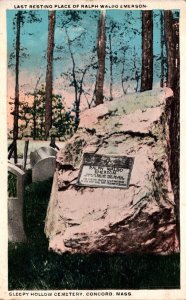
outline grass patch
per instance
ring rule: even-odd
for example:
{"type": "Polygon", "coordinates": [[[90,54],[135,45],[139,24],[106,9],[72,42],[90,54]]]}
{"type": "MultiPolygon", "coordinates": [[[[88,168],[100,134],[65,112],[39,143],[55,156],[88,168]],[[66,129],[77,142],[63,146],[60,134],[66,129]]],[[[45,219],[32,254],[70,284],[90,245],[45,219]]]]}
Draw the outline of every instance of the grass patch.
{"type": "Polygon", "coordinates": [[[47,244],[36,244],[33,243],[20,246],[10,246],[9,275],[9,289],[150,289],[168,289],[179,288],[179,255],[163,256],[141,255],[128,255],[116,254],[112,255],[106,254],[94,254],[90,255],[70,254],[64,254],[61,256],[47,251],[47,244]]]}
{"type": "Polygon", "coordinates": [[[27,178],[27,185],[25,191],[25,228],[28,238],[28,242],[20,244],[14,243],[9,243],[9,289],[33,290],[62,289],[158,289],[174,289],[179,288],[180,282],[179,283],[180,270],[179,266],[180,262],[179,254],[166,256],[154,255],[134,255],[112,254],[100,253],[88,255],[74,254],[66,254],[60,255],[48,251],[48,242],[45,237],[44,232],[44,224],[48,202],[52,184],[52,180],[39,183],[30,184],[30,173],[27,178]]]}

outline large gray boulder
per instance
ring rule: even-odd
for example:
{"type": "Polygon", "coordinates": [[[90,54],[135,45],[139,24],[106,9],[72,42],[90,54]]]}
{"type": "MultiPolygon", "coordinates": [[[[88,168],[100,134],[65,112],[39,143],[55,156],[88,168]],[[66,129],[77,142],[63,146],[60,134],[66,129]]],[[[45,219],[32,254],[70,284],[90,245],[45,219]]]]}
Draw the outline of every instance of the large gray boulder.
{"type": "Polygon", "coordinates": [[[167,103],[173,99],[171,90],[166,88],[127,96],[123,99],[105,103],[82,113],[79,129],[57,156],[58,167],[54,176],[53,186],[46,219],[45,232],[49,240],[49,248],[58,253],[68,252],[75,253],[109,252],[130,253],[134,252],[143,253],[160,253],[165,254],[179,251],[176,233],[175,203],[170,179],[169,162],[169,113],[167,109],[167,103]],[[123,155],[135,158],[128,189],[81,187],[76,185],[79,172],[84,152],[108,155],[123,155]]]}

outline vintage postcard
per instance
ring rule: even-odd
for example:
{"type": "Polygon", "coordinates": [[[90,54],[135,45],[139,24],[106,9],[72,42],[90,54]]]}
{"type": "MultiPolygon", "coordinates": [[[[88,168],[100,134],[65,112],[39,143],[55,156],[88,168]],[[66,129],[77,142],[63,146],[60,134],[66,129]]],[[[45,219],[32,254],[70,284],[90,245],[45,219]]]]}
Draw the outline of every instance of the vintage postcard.
{"type": "Polygon", "coordinates": [[[186,143],[185,139],[186,91],[185,78],[186,30],[185,26],[186,12],[186,1],[93,1],[89,0],[55,1],[0,0],[0,63],[1,85],[0,94],[1,120],[1,154],[0,158],[1,172],[1,238],[0,299],[175,299],[186,299],[186,257],[185,218],[186,212],[185,183],[186,143]]]}

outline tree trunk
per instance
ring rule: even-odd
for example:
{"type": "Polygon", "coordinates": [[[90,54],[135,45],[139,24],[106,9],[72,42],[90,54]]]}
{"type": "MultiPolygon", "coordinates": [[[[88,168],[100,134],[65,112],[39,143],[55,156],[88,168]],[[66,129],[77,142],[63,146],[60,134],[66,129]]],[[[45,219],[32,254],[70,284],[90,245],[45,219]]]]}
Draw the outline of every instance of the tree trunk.
{"type": "Polygon", "coordinates": [[[37,127],[36,120],[36,112],[37,114],[36,109],[36,95],[34,95],[33,111],[33,140],[37,139],[36,138],[36,125],[37,127]]]}
{"type": "Polygon", "coordinates": [[[45,139],[46,141],[49,134],[49,131],[52,126],[52,98],[53,78],[53,59],[54,41],[55,21],[55,11],[50,11],[49,14],[49,18],[48,35],[48,39],[47,58],[47,62],[46,81],[46,87],[45,94],[46,92],[45,107],[45,139]]]}
{"type": "Polygon", "coordinates": [[[78,98],[78,84],[76,78],[76,66],[73,53],[71,47],[71,43],[72,43],[69,36],[66,28],[65,27],[66,36],[67,34],[68,46],[72,62],[72,73],[73,83],[75,95],[74,107],[75,109],[75,131],[77,131],[79,125],[80,117],[79,119],[80,109],[80,102],[78,98]]]}
{"type": "Polygon", "coordinates": [[[162,10],[161,12],[160,18],[161,30],[161,41],[160,39],[161,47],[161,68],[160,83],[160,87],[163,87],[164,85],[165,75],[164,60],[164,47],[165,43],[164,30],[164,14],[162,10]]]}
{"type": "Polygon", "coordinates": [[[96,106],[103,103],[103,89],[104,83],[105,63],[105,55],[106,41],[105,22],[105,13],[103,10],[100,15],[98,26],[98,41],[97,45],[98,65],[98,70],[96,82],[96,91],[95,93],[96,97],[95,102],[96,106]]]}
{"type": "Polygon", "coordinates": [[[121,81],[123,93],[123,95],[126,95],[126,91],[124,85],[125,80],[124,76],[125,72],[125,65],[126,57],[125,59],[126,53],[126,49],[124,49],[123,52],[122,66],[121,77],[121,81]]]}
{"type": "Polygon", "coordinates": [[[16,25],[16,55],[15,74],[15,93],[14,112],[14,117],[13,132],[14,156],[14,162],[16,165],[17,161],[17,145],[18,133],[19,127],[18,129],[19,111],[19,70],[20,52],[20,38],[21,22],[22,12],[20,11],[17,12],[16,25]]]}
{"type": "Polygon", "coordinates": [[[143,11],[142,14],[142,61],[141,82],[141,92],[143,91],[150,90],[152,89],[153,79],[153,15],[152,11],[143,11]]]}
{"type": "Polygon", "coordinates": [[[109,37],[109,49],[110,65],[110,101],[114,100],[113,99],[113,60],[112,45],[112,37],[110,32],[109,37]]]}
{"type": "Polygon", "coordinates": [[[169,10],[168,10],[164,12],[164,16],[165,36],[167,52],[167,69],[168,67],[167,74],[167,85],[168,87],[173,88],[174,83],[175,71],[176,63],[175,58],[176,60],[175,53],[175,40],[173,30],[173,19],[172,12],[169,10]]]}
{"type": "Polygon", "coordinates": [[[177,234],[180,239],[180,222],[179,185],[179,180],[180,158],[180,67],[179,44],[179,22],[173,19],[171,11],[165,11],[165,34],[167,49],[167,61],[168,65],[167,84],[168,87],[172,88],[174,95],[170,107],[170,161],[169,159],[171,181],[173,189],[175,201],[175,210],[177,221],[177,234]]]}

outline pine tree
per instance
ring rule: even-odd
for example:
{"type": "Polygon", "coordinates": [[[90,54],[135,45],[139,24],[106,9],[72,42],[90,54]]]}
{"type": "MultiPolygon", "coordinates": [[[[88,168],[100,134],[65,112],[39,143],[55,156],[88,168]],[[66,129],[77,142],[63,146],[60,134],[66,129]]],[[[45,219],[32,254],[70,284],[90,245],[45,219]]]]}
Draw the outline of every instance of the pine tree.
{"type": "Polygon", "coordinates": [[[105,66],[105,58],[106,40],[105,21],[105,11],[100,12],[100,16],[98,24],[98,41],[97,45],[98,65],[98,69],[96,83],[95,96],[96,96],[95,100],[95,104],[98,105],[103,103],[103,88],[104,84],[105,66]]]}
{"type": "Polygon", "coordinates": [[[164,13],[164,19],[165,33],[165,37],[167,52],[167,86],[171,88],[173,88],[174,82],[174,78],[176,74],[175,75],[176,61],[175,42],[173,28],[173,18],[172,11],[168,10],[167,9],[164,13]]]}
{"type": "Polygon", "coordinates": [[[55,22],[55,11],[50,11],[49,14],[49,19],[48,34],[48,38],[47,57],[47,61],[46,80],[46,89],[45,91],[46,95],[45,104],[45,139],[46,141],[49,134],[49,131],[52,126],[52,100],[53,80],[53,58],[54,42],[55,22]]]}
{"type": "Polygon", "coordinates": [[[14,152],[14,162],[16,165],[17,161],[17,142],[19,134],[19,126],[20,112],[19,114],[20,108],[20,87],[19,78],[20,68],[21,58],[25,58],[29,55],[26,53],[22,51],[26,49],[27,48],[23,48],[21,44],[21,29],[24,25],[25,22],[31,23],[34,22],[41,22],[41,19],[37,17],[36,13],[32,11],[26,12],[28,11],[18,11],[15,15],[13,26],[15,30],[15,45],[13,53],[10,54],[10,62],[9,66],[14,66],[15,64],[15,92],[14,105],[14,109],[12,113],[14,117],[13,126],[13,141],[9,147],[8,148],[9,152],[8,157],[9,160],[14,152]],[[15,59],[15,63],[13,62],[12,64],[12,59],[15,59]]]}
{"type": "Polygon", "coordinates": [[[153,15],[152,11],[142,11],[142,60],[141,81],[141,92],[152,89],[153,79],[153,15]]]}

